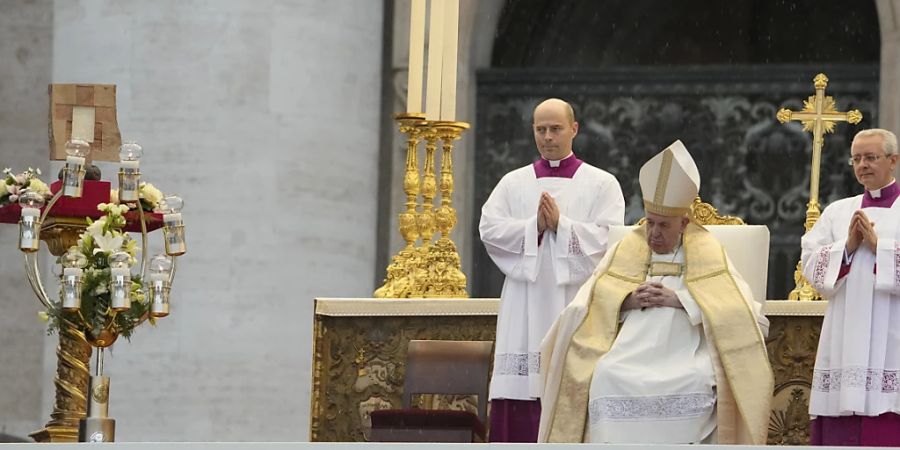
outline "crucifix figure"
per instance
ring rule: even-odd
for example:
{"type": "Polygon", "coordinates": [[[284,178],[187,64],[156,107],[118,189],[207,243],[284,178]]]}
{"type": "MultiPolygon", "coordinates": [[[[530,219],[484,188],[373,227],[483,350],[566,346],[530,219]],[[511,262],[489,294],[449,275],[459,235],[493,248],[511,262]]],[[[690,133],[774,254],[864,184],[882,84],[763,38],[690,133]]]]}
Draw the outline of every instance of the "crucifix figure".
{"type": "MultiPolygon", "coordinates": [[[[776,117],[782,123],[786,123],[792,120],[800,121],[803,125],[803,130],[812,132],[813,138],[813,144],[810,185],[810,195],[806,214],[805,231],[809,231],[820,217],[819,193],[819,184],[821,153],[824,140],[824,134],[834,132],[836,122],[845,121],[856,125],[863,119],[860,110],[851,110],[847,112],[840,112],[836,110],[836,103],[833,97],[825,95],[824,91],[828,83],[828,79],[825,74],[821,73],[814,78],[815,94],[804,101],[804,107],[802,111],[793,111],[783,108],[777,112],[776,117]]],[[[802,275],[799,261],[795,273],[796,288],[789,294],[789,300],[818,300],[822,298],[802,275]]]]}

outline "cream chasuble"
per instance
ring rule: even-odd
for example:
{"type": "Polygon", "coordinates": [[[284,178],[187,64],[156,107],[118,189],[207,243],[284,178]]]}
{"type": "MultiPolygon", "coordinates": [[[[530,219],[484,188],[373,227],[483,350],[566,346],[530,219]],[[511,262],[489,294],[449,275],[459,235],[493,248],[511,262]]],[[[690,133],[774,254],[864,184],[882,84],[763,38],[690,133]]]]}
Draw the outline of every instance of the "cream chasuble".
{"type": "MultiPolygon", "coordinates": [[[[680,382],[667,393],[661,387],[669,369],[659,369],[646,385],[655,391],[636,391],[640,396],[687,395],[691,400],[694,431],[686,440],[693,441],[711,428],[705,418],[712,387],[716,386],[715,397],[716,441],[721,444],[764,444],[766,440],[773,380],[760,326],[767,325],[759,304],[752,301],[745,283],[729,264],[720,244],[702,227],[690,223],[685,231],[683,247],[685,266],[683,297],[685,311],[675,310],[686,316],[654,317],[658,319],[679,320],[676,324],[658,324],[658,327],[671,326],[686,346],[681,355],[686,361],[678,361],[671,381],[680,382]],[[688,382],[683,373],[693,364],[700,364],[696,378],[688,382]],[[692,334],[692,323],[699,316],[702,326],[702,336],[692,334]],[[711,380],[709,367],[714,375],[711,380]]],[[[582,442],[590,437],[589,410],[589,386],[603,381],[594,377],[594,367],[608,368],[603,360],[608,356],[625,359],[633,357],[645,361],[642,356],[628,356],[618,350],[619,338],[624,339],[621,344],[638,352],[648,349],[646,343],[635,345],[631,331],[644,330],[650,315],[639,315],[634,330],[629,330],[633,318],[628,314],[621,333],[617,333],[620,307],[626,296],[647,279],[651,256],[642,226],[628,235],[610,251],[570,304],[561,314],[543,341],[542,348],[545,364],[541,372],[544,382],[539,442],[582,442]]],[[[596,388],[597,398],[615,399],[629,389],[640,389],[632,381],[631,386],[596,388]]],[[[601,399],[594,412],[617,415],[621,419],[642,409],[612,411],[601,399]]],[[[603,424],[601,441],[608,437],[623,438],[611,429],[617,424],[603,424]]],[[[656,436],[628,436],[629,442],[657,442],[656,436]]],[[[645,434],[646,429],[642,427],[633,431],[645,434]]],[[[640,427],[635,416],[631,425],[640,427]]],[[[666,414],[657,409],[655,415],[666,414]]]]}

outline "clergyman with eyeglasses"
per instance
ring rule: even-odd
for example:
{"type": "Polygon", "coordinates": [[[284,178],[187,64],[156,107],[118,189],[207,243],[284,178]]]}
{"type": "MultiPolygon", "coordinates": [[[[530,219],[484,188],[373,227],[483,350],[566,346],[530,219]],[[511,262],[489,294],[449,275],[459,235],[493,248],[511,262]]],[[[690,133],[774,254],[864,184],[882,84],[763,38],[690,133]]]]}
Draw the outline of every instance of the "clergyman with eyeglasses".
{"type": "Polygon", "coordinates": [[[810,413],[813,418],[810,427],[811,445],[900,446],[900,301],[900,201],[900,189],[893,175],[899,159],[897,138],[892,132],[881,129],[869,129],[858,132],[852,141],[849,162],[858,181],[866,188],[863,194],[835,201],[825,209],[817,223],[802,239],[802,261],[804,274],[821,295],[829,301],[819,341],[810,397],[810,413]]]}

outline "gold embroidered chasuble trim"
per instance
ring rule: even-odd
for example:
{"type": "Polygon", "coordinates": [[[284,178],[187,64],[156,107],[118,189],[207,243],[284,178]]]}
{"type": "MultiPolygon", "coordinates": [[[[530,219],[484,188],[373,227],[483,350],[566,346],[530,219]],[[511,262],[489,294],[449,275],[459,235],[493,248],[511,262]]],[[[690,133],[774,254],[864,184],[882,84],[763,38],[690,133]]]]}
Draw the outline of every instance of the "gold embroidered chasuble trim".
{"type": "MultiPolygon", "coordinates": [[[[771,397],[773,390],[773,378],[765,346],[754,316],[729,272],[723,247],[705,229],[691,222],[684,234],[685,260],[685,285],[703,312],[706,329],[710,332],[727,380],[719,380],[718,444],[749,443],[763,446],[766,442],[771,397]],[[732,411],[740,416],[731,420],[723,416],[732,411]]],[[[641,226],[625,236],[616,248],[608,270],[597,278],[584,320],[574,334],[566,352],[554,417],[551,422],[547,442],[582,442],[585,434],[590,385],[596,363],[611,347],[617,333],[620,308],[627,295],[645,281],[650,264],[650,249],[645,240],[645,227],[641,226]]]]}
{"type": "Polygon", "coordinates": [[[659,171],[656,188],[653,199],[653,203],[660,205],[664,204],[664,200],[667,186],[672,167],[674,156],[672,150],[666,149],[663,155],[663,157],[659,171]]]}

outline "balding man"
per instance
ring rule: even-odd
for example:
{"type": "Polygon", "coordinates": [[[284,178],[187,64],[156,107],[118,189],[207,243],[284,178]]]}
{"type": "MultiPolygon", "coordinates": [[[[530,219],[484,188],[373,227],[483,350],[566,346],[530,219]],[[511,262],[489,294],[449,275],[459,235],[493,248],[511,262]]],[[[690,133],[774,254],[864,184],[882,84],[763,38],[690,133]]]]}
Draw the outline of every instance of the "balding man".
{"type": "Polygon", "coordinates": [[[506,276],[499,309],[493,372],[490,388],[491,410],[490,441],[495,442],[536,442],[540,416],[540,342],[555,318],[574,296],[580,286],[589,276],[606,251],[609,225],[622,225],[624,217],[624,198],[616,177],[579,160],[571,149],[578,127],[571,105],[560,99],[547,99],[534,109],[533,124],[534,138],[540,157],[536,162],[508,173],[500,181],[483,207],[479,230],[488,254],[506,276]]]}

